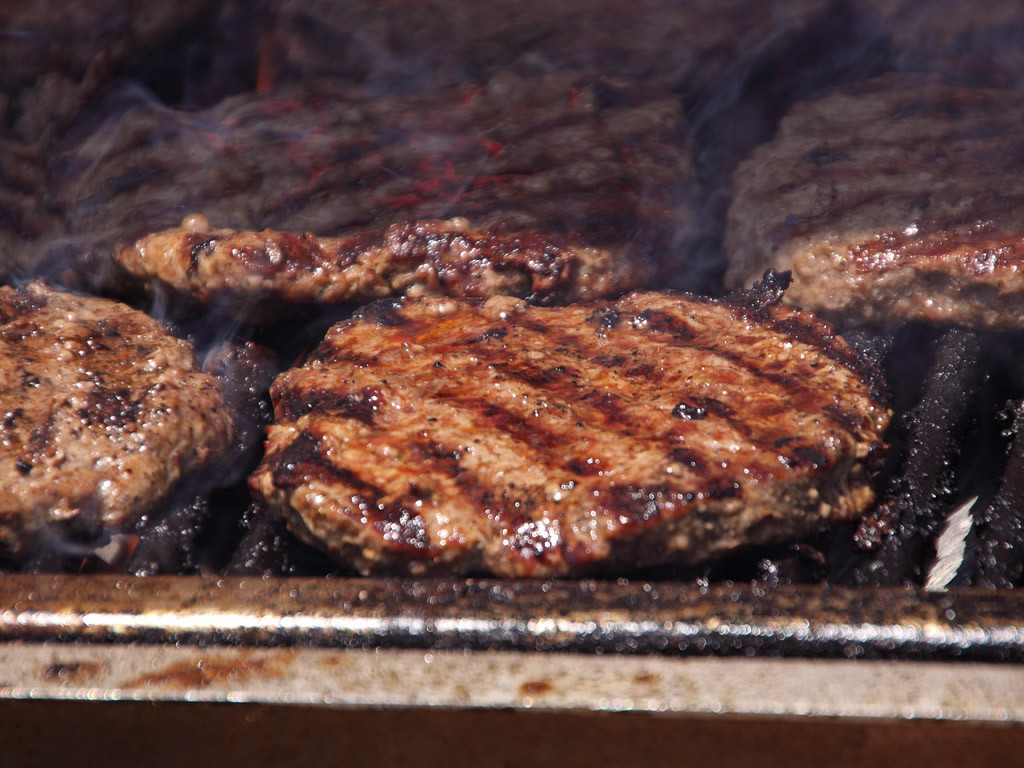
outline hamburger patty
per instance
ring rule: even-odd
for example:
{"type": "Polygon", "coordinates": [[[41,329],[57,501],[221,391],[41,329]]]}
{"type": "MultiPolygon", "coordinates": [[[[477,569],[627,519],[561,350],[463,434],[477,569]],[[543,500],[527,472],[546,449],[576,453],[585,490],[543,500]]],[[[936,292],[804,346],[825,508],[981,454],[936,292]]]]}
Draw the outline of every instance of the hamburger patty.
{"type": "Polygon", "coordinates": [[[885,53],[888,69],[938,73],[958,81],[987,86],[1012,87],[1021,84],[1024,70],[1024,6],[1017,0],[987,0],[983,3],[965,3],[960,0],[853,0],[851,5],[860,45],[873,45],[885,53]]]}
{"type": "Polygon", "coordinates": [[[0,90],[31,82],[48,73],[59,72],[73,78],[81,77],[91,62],[99,56],[106,56],[115,63],[151,49],[179,31],[210,15],[211,6],[201,0],[185,0],[170,5],[128,2],[124,0],[79,0],[71,4],[55,0],[5,0],[0,6],[0,33],[4,39],[0,51],[0,90]]]}
{"type": "Polygon", "coordinates": [[[571,4],[538,0],[508,0],[499,4],[464,3],[457,0],[419,0],[396,9],[372,0],[351,0],[343,5],[328,0],[273,0],[274,24],[282,77],[340,76],[368,83],[376,89],[425,89],[477,80],[506,69],[532,76],[560,69],[585,69],[661,82],[688,95],[691,100],[722,87],[726,75],[753,68],[759,60],[792,49],[802,32],[824,20],[832,5],[826,0],[803,0],[781,4],[746,0],[693,0],[683,3],[666,0],[577,0],[571,4]]]}
{"type": "Polygon", "coordinates": [[[40,239],[61,230],[59,220],[48,212],[45,205],[45,175],[41,152],[38,146],[0,139],[0,280],[4,280],[30,261],[40,239]]]}
{"type": "Polygon", "coordinates": [[[1024,322],[1024,138],[1024,101],[1013,91],[963,89],[928,76],[888,75],[797,107],[783,121],[777,138],[759,149],[735,171],[736,196],[729,210],[725,247],[730,266],[726,281],[735,286],[753,280],[767,267],[793,271],[793,284],[785,297],[791,302],[834,318],[882,323],[919,320],[985,327],[1020,327],[1024,322]]]}
{"type": "Polygon", "coordinates": [[[447,295],[463,297],[486,297],[498,294],[514,295],[536,302],[584,300],[612,295],[650,281],[656,273],[629,263],[627,245],[612,250],[586,246],[563,235],[532,232],[506,233],[472,227],[466,219],[408,222],[341,238],[324,238],[273,231],[245,232],[212,229],[203,216],[191,216],[179,228],[149,235],[114,252],[118,262],[136,276],[151,277],[206,304],[230,305],[259,323],[270,321],[266,303],[303,305],[312,302],[336,303],[367,300],[394,295],[447,295]]]}
{"type": "Polygon", "coordinates": [[[231,441],[232,427],[219,387],[213,378],[197,370],[191,345],[173,337],[147,315],[111,301],[56,292],[39,282],[20,289],[0,287],[0,489],[0,550],[17,555],[28,550],[41,535],[84,532],[100,526],[128,526],[165,497],[178,479],[223,454],[231,441]]]}
{"type": "Polygon", "coordinates": [[[543,309],[506,296],[480,301],[430,298],[379,301],[334,327],[306,363],[279,376],[272,389],[276,421],[269,429],[266,456],[249,481],[254,493],[302,538],[364,573],[487,572],[509,577],[583,574],[604,569],[704,561],[745,545],[777,541],[857,517],[874,498],[868,479],[877,465],[889,412],[865,374],[862,361],[826,324],[801,311],[769,301],[721,301],[658,293],[635,293],[616,301],[543,309]]]}
{"type": "MultiPolygon", "coordinates": [[[[246,231],[268,229],[333,237],[362,233],[383,239],[391,225],[466,217],[473,228],[505,235],[529,232],[579,248],[603,248],[633,261],[640,276],[666,268],[666,256],[697,237],[696,178],[679,100],[661,88],[622,80],[567,73],[534,81],[498,75],[485,86],[455,88],[427,94],[369,98],[355,89],[326,84],[228,100],[204,114],[175,114],[142,104],[75,144],[53,162],[60,167],[58,203],[67,210],[72,232],[81,245],[80,262],[100,247],[107,256],[115,242],[177,226],[186,215],[199,210],[215,227],[246,231]]],[[[265,283],[267,265],[251,266],[265,283]]]]}

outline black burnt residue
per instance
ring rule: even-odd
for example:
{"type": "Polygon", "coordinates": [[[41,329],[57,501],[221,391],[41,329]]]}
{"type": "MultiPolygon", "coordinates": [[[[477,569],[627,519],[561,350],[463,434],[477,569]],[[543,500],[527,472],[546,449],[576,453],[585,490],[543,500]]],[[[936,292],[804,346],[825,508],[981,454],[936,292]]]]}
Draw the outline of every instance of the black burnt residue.
{"type": "Polygon", "coordinates": [[[594,311],[587,320],[601,331],[606,331],[616,328],[622,321],[621,313],[616,309],[609,307],[605,307],[594,311]]]}
{"type": "MultiPolygon", "coordinates": [[[[673,416],[686,420],[701,420],[710,415],[727,419],[735,414],[729,405],[717,399],[708,397],[689,397],[676,404],[672,411],[673,416]]],[[[738,431],[745,433],[745,429],[740,424],[733,424],[738,431]]]]}
{"type": "Polygon", "coordinates": [[[374,414],[384,403],[383,393],[376,387],[367,387],[356,393],[341,392],[334,390],[313,389],[301,390],[292,388],[280,393],[276,403],[283,419],[296,419],[314,411],[331,412],[342,417],[355,419],[369,425],[373,423],[374,414]]]}
{"type": "Polygon", "coordinates": [[[807,468],[813,470],[823,469],[829,466],[829,459],[827,455],[816,447],[805,445],[795,447],[791,450],[790,455],[780,456],[780,461],[789,468],[807,468]]]}
{"type": "Polygon", "coordinates": [[[402,301],[393,299],[383,299],[368,304],[353,315],[353,319],[364,319],[372,321],[379,327],[401,327],[409,322],[401,315],[402,301]]]}
{"type": "Polygon", "coordinates": [[[566,462],[566,466],[571,472],[580,477],[597,476],[604,472],[603,462],[599,458],[593,457],[588,458],[570,459],[566,462]]]}
{"type": "Polygon", "coordinates": [[[704,460],[691,450],[676,447],[669,451],[669,457],[674,461],[678,463],[689,467],[702,474],[706,472],[706,466],[704,460]]]}
{"type": "Polygon", "coordinates": [[[185,246],[189,252],[189,262],[188,271],[190,274],[195,272],[202,256],[208,256],[213,254],[216,242],[223,237],[218,234],[206,235],[193,233],[186,236],[185,241],[185,246]]]}
{"type": "Polygon", "coordinates": [[[466,344],[485,342],[490,340],[501,339],[505,338],[508,334],[508,328],[492,328],[476,336],[472,337],[466,340],[466,344]]]}
{"type": "Polygon", "coordinates": [[[742,487],[739,482],[726,479],[721,479],[714,483],[704,492],[708,499],[725,499],[736,498],[741,495],[742,487]]]}
{"type": "Polygon", "coordinates": [[[632,327],[638,330],[659,333],[669,333],[681,340],[691,338],[694,334],[687,326],[681,325],[679,319],[672,316],[668,313],[652,309],[648,309],[636,314],[629,319],[632,327]]]}
{"type": "Polygon", "coordinates": [[[276,455],[267,455],[263,466],[273,466],[272,479],[275,485],[284,488],[299,486],[315,480],[340,483],[353,493],[363,496],[374,504],[384,493],[380,488],[356,476],[353,471],[336,465],[322,454],[323,442],[308,430],[303,430],[296,439],[290,443],[276,455]]]}
{"type": "Polygon", "coordinates": [[[499,373],[506,378],[522,382],[538,388],[552,387],[562,380],[571,378],[565,374],[564,366],[561,371],[554,368],[540,368],[528,365],[516,365],[504,363],[491,363],[489,368],[499,373]]]}
{"type": "Polygon", "coordinates": [[[756,310],[762,310],[781,302],[785,291],[790,285],[792,278],[790,271],[779,272],[773,269],[767,269],[760,280],[756,281],[750,289],[730,294],[729,299],[732,303],[756,310]]]}
{"type": "Polygon", "coordinates": [[[601,354],[593,357],[593,362],[603,367],[611,369],[619,368],[625,365],[629,359],[626,355],[601,354]]]}
{"type": "Polygon", "coordinates": [[[77,411],[77,415],[87,426],[100,425],[110,428],[120,428],[137,420],[140,409],[140,403],[130,400],[131,393],[124,389],[113,390],[98,386],[87,395],[85,405],[77,411]]]}
{"type": "Polygon", "coordinates": [[[708,414],[708,410],[705,406],[693,403],[682,401],[675,405],[671,412],[673,416],[686,420],[701,420],[706,418],[708,414]]]}

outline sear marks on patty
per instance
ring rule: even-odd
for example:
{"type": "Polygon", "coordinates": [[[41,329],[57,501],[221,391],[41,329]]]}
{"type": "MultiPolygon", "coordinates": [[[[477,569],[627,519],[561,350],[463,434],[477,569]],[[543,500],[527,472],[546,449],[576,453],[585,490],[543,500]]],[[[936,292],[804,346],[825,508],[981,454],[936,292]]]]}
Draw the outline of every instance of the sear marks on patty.
{"type": "Polygon", "coordinates": [[[664,563],[697,563],[749,544],[777,541],[858,517],[874,499],[868,479],[879,464],[889,412],[858,355],[822,321],[786,305],[637,292],[617,301],[544,309],[507,296],[480,301],[433,298],[378,301],[332,329],[304,365],[281,374],[272,389],[276,420],[268,432],[266,456],[249,481],[255,495],[286,520],[297,535],[364,573],[491,573],[510,577],[563,576],[664,563]]]}
{"type": "Polygon", "coordinates": [[[5,280],[30,261],[40,239],[61,231],[59,220],[48,211],[44,203],[46,182],[42,152],[38,146],[0,138],[0,280],[5,280]]]}
{"type": "Polygon", "coordinates": [[[724,98],[722,81],[729,73],[751,70],[761,58],[791,48],[798,33],[822,18],[832,6],[827,0],[769,3],[752,0],[582,0],[566,3],[537,0],[507,0],[499,4],[465,3],[458,0],[420,0],[402,3],[400,9],[372,0],[351,0],[342,5],[330,0],[273,0],[276,49],[281,77],[339,76],[363,82],[377,89],[426,89],[478,80],[505,69],[533,77],[559,69],[585,69],[661,82],[688,95],[691,101],[718,88],[718,98],[724,98]]]}
{"type": "Polygon", "coordinates": [[[60,208],[66,212],[84,264],[100,250],[107,258],[115,243],[177,226],[186,216],[198,210],[218,227],[243,231],[269,229],[334,237],[369,232],[382,239],[390,226],[464,217],[475,227],[506,236],[531,231],[546,239],[623,254],[643,272],[667,269],[667,259],[697,237],[696,182],[691,146],[678,100],[663,88],[619,79],[565,73],[528,81],[507,74],[494,76],[485,86],[455,88],[424,94],[371,98],[358,89],[323,82],[230,99],[203,113],[173,113],[146,103],[115,113],[92,133],[67,143],[53,160],[60,208]]]}
{"type": "Polygon", "coordinates": [[[79,0],[71,4],[58,0],[5,0],[0,6],[0,26],[4,42],[0,49],[0,90],[35,81],[42,76],[60,74],[77,80],[99,56],[118,62],[152,47],[211,12],[211,5],[201,0],[186,0],[172,4],[138,3],[121,0],[79,0]]]}
{"type": "Polygon", "coordinates": [[[1021,84],[1024,71],[1024,5],[1017,0],[987,0],[983,3],[965,3],[960,0],[853,0],[851,7],[862,46],[881,40],[887,61],[887,69],[938,73],[961,82],[990,87],[1013,87],[1021,84]]]}
{"type": "Polygon", "coordinates": [[[114,258],[133,275],[156,280],[205,304],[228,305],[260,322],[267,322],[266,302],[296,305],[361,301],[396,295],[444,295],[481,298],[499,294],[514,295],[539,303],[585,300],[617,294],[652,280],[655,275],[641,263],[633,267],[624,253],[587,246],[565,235],[531,232],[506,233],[473,227],[463,218],[398,223],[380,230],[333,238],[273,231],[251,232],[212,229],[203,216],[188,216],[180,228],[150,235],[116,249],[114,258]]]}
{"type": "Polygon", "coordinates": [[[102,526],[123,526],[132,523],[165,497],[178,479],[227,451],[233,430],[219,387],[212,377],[197,370],[191,345],[173,337],[147,315],[111,301],[56,292],[39,282],[20,289],[0,287],[0,550],[16,555],[29,551],[39,537],[81,533],[102,526]]]}
{"type": "Polygon", "coordinates": [[[725,248],[731,265],[726,280],[735,286],[754,279],[767,267],[793,271],[793,283],[786,300],[833,318],[884,323],[918,320],[984,327],[1020,328],[1024,321],[1024,103],[1011,91],[964,89],[929,76],[888,75],[797,107],[783,122],[777,138],[757,150],[735,173],[736,195],[729,212],[725,248]]]}

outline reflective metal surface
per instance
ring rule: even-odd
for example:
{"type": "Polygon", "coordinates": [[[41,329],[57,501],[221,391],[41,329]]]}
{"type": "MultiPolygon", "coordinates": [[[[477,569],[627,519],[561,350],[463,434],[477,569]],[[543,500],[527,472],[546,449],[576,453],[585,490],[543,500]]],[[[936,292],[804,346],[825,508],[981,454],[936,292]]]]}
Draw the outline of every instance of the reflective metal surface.
{"type": "Polygon", "coordinates": [[[1024,595],[964,590],[938,594],[896,589],[861,590],[813,587],[716,586],[702,590],[691,584],[619,581],[517,581],[341,579],[206,579],[195,577],[7,576],[0,580],[0,640],[227,644],[246,647],[288,645],[329,647],[539,651],[562,650],[592,653],[754,655],[993,661],[1024,661],[1024,595]]]}

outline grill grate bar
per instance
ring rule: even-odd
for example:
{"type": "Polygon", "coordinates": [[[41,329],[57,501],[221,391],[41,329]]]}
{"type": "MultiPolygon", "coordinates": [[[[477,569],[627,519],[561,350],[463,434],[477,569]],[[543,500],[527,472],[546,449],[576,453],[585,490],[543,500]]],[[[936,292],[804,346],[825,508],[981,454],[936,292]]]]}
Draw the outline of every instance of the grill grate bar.
{"type": "Polygon", "coordinates": [[[891,526],[871,560],[855,569],[853,576],[855,583],[877,586],[898,584],[907,581],[921,585],[929,558],[927,551],[944,519],[944,514],[953,490],[953,468],[962,446],[961,437],[970,424],[972,407],[982,375],[978,338],[976,333],[962,329],[950,329],[938,340],[935,358],[925,382],[924,390],[918,403],[907,415],[906,457],[902,467],[890,481],[884,502],[891,526]]]}
{"type": "Polygon", "coordinates": [[[1020,582],[1024,567],[1024,400],[1014,407],[1013,439],[1009,457],[999,490],[991,502],[976,518],[980,551],[972,582],[976,586],[991,588],[1011,588],[1020,582]]]}

